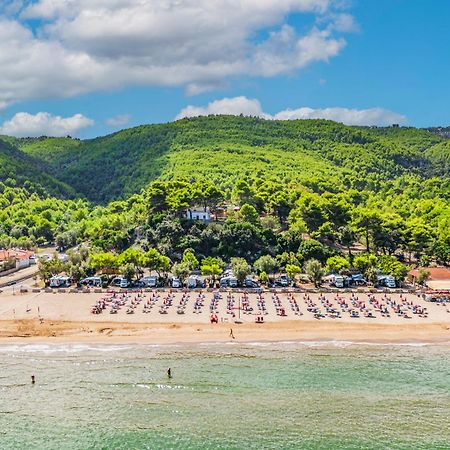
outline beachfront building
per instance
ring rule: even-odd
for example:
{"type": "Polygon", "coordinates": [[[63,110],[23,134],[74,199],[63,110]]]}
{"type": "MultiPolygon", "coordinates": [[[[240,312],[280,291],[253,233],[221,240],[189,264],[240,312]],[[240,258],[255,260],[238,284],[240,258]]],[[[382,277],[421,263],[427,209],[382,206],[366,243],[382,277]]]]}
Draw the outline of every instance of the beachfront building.
{"type": "Polygon", "coordinates": [[[196,220],[200,221],[209,222],[211,219],[211,213],[209,209],[210,208],[204,208],[192,207],[194,208],[187,209],[184,213],[183,215],[186,219],[191,220],[196,220]]]}
{"type": "Polygon", "coordinates": [[[415,285],[417,279],[419,275],[419,270],[424,270],[428,272],[429,276],[426,282],[427,287],[434,290],[450,290],[450,267],[419,267],[408,272],[407,276],[410,282],[415,285]]]}

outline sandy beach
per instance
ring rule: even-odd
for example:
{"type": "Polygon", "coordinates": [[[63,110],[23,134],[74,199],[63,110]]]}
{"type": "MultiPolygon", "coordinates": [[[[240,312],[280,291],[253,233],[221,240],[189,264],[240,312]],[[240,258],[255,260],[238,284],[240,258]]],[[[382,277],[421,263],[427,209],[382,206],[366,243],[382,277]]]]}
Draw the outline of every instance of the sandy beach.
{"type": "Polygon", "coordinates": [[[261,309],[261,301],[256,294],[250,294],[244,299],[242,293],[221,293],[222,297],[212,304],[214,294],[206,291],[200,298],[198,292],[190,292],[183,298],[183,292],[177,292],[168,298],[168,292],[133,294],[127,296],[102,293],[47,292],[16,294],[4,292],[0,294],[0,343],[52,342],[135,343],[157,344],[219,342],[310,341],[340,341],[386,343],[435,343],[450,342],[450,305],[442,305],[426,302],[414,294],[374,294],[370,302],[368,293],[342,294],[265,293],[262,298],[265,310],[261,309]],[[100,302],[105,307],[100,314],[92,314],[92,307],[100,302]],[[109,313],[114,302],[123,302],[115,314],[109,313]],[[217,317],[218,323],[210,323],[211,309],[217,317]],[[255,323],[257,317],[264,317],[264,323],[255,323]],[[359,317],[351,317],[352,310],[357,310],[359,317]],[[184,304],[183,313],[179,312],[180,304],[184,304]]]}

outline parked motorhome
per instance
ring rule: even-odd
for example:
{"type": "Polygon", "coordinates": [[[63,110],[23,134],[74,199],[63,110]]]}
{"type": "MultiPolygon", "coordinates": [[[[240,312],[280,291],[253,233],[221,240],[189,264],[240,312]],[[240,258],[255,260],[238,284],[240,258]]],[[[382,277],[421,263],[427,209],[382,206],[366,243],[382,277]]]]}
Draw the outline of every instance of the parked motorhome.
{"type": "Polygon", "coordinates": [[[155,276],[146,276],[148,277],[144,277],[138,280],[135,284],[140,287],[153,288],[157,287],[158,283],[158,278],[155,276]]]}
{"type": "Polygon", "coordinates": [[[122,277],[116,277],[112,279],[111,284],[111,285],[122,288],[126,288],[129,287],[129,282],[126,278],[122,277]]]}
{"type": "Polygon", "coordinates": [[[354,274],[349,277],[349,283],[352,285],[356,285],[363,286],[367,284],[367,282],[363,275],[361,274],[354,274]]]}
{"type": "Polygon", "coordinates": [[[178,278],[174,277],[171,281],[171,287],[176,289],[184,287],[182,281],[178,278]]]}
{"type": "Polygon", "coordinates": [[[88,277],[81,280],[79,284],[84,285],[92,287],[102,287],[102,279],[103,278],[94,276],[92,277],[88,277]]]}
{"type": "Polygon", "coordinates": [[[386,287],[393,288],[397,287],[396,286],[396,282],[394,277],[392,276],[387,276],[385,280],[385,283],[386,287]]]}
{"type": "Polygon", "coordinates": [[[52,288],[61,288],[70,286],[70,278],[66,276],[53,276],[49,281],[49,286],[52,288]]]}
{"type": "Polygon", "coordinates": [[[389,275],[378,275],[377,280],[377,284],[380,286],[382,286],[390,288],[395,288],[396,286],[396,282],[394,277],[389,275]]]}
{"type": "Polygon", "coordinates": [[[197,275],[190,275],[187,281],[187,287],[193,289],[197,288],[201,288],[205,287],[205,282],[197,275]]]}
{"type": "Polygon", "coordinates": [[[227,287],[234,288],[238,287],[238,279],[233,276],[225,276],[220,279],[220,286],[224,288],[227,287]]]}
{"type": "Polygon", "coordinates": [[[331,286],[334,286],[338,288],[343,288],[349,285],[348,280],[345,276],[337,274],[334,274],[329,276],[329,282],[331,286]]]}
{"type": "Polygon", "coordinates": [[[244,281],[244,287],[249,288],[259,288],[260,286],[260,284],[256,281],[250,278],[246,278],[244,281]]]}
{"type": "Polygon", "coordinates": [[[284,287],[288,287],[290,283],[289,277],[286,275],[284,274],[275,279],[274,284],[276,286],[284,287]]]}

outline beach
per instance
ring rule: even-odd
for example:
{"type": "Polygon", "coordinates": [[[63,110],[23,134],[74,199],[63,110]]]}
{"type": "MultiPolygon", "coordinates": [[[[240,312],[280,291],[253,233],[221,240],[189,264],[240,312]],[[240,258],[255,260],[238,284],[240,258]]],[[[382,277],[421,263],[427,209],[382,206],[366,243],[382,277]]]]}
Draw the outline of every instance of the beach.
{"type": "Polygon", "coordinates": [[[255,293],[247,294],[222,292],[213,304],[214,293],[210,292],[199,293],[192,291],[185,295],[181,292],[150,292],[125,294],[95,293],[42,292],[21,294],[8,292],[0,293],[0,342],[18,342],[25,341],[42,342],[143,343],[158,343],[162,344],[179,343],[228,342],[233,339],[239,342],[288,341],[347,341],[365,343],[405,343],[410,342],[441,343],[450,342],[450,306],[430,303],[413,294],[383,293],[371,294],[372,303],[368,293],[263,293],[264,312],[255,293]],[[92,314],[92,307],[105,302],[100,314],[92,314]],[[111,304],[122,302],[116,313],[111,314],[111,304]],[[218,323],[211,323],[211,311],[216,317],[218,323]],[[358,317],[351,317],[352,310],[358,310],[358,317]],[[256,323],[257,317],[262,317],[265,323],[256,323]],[[184,304],[183,312],[179,314],[180,304],[184,304]],[[383,315],[383,305],[387,313],[383,315]]]}

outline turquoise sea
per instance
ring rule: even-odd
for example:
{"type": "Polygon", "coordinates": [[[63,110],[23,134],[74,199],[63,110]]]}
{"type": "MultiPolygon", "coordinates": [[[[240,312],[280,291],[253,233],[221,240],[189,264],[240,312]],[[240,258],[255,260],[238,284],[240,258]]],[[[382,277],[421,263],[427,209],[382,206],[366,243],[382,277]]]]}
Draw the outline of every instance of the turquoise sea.
{"type": "Polygon", "coordinates": [[[333,449],[450,449],[450,346],[404,345],[355,345],[348,343],[285,343],[222,344],[151,346],[147,345],[101,346],[75,345],[0,345],[0,449],[333,449]],[[174,376],[169,380],[166,373],[169,366],[174,376]],[[36,376],[36,385],[30,383],[31,373],[36,376]]]}

